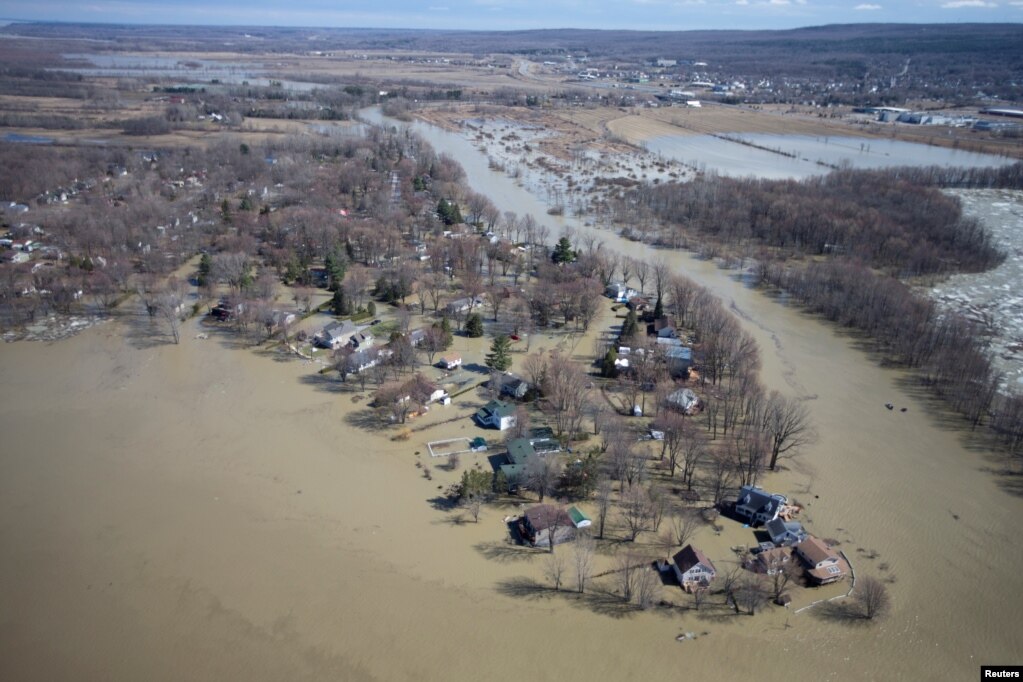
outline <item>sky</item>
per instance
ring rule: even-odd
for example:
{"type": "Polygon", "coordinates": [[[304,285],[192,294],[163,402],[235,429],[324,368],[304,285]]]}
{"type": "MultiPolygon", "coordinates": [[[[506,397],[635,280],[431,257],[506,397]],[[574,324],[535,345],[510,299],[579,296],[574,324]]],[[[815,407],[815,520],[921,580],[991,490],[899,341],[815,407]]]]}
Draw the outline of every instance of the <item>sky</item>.
{"type": "Polygon", "coordinates": [[[332,27],[415,28],[494,30],[546,28],[585,28],[657,30],[732,29],[779,29],[842,23],[943,23],[982,22],[1023,23],[1023,0],[747,0],[294,0],[285,3],[278,0],[0,0],[0,17],[12,20],[28,20],[117,23],[332,27]]]}

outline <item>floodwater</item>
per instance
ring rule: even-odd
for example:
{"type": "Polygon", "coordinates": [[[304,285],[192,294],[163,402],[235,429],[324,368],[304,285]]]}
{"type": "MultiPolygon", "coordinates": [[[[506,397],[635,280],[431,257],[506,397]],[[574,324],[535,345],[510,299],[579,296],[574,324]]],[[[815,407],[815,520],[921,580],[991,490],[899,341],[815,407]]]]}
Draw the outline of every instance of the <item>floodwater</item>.
{"type": "Polygon", "coordinates": [[[848,137],[826,137],[743,133],[729,135],[729,139],[708,135],[673,135],[656,137],[642,143],[652,152],[716,174],[736,177],[753,176],[766,179],[803,178],[827,173],[834,167],[871,169],[901,166],[987,167],[1011,164],[1013,160],[998,156],[887,139],[848,137]]]}
{"type": "Polygon", "coordinates": [[[164,56],[145,54],[68,53],[61,56],[70,59],[86,62],[93,65],[86,67],[61,67],[61,70],[93,77],[143,77],[194,80],[194,82],[181,84],[188,87],[209,88],[216,81],[223,84],[260,86],[267,87],[275,85],[288,90],[308,91],[330,87],[322,84],[284,79],[272,79],[267,76],[267,67],[255,62],[234,62],[205,59],[184,59],[178,56],[164,56]]]}
{"type": "MultiPolygon", "coordinates": [[[[605,234],[606,246],[647,258],[662,257],[711,288],[735,309],[764,349],[764,382],[807,399],[823,438],[799,463],[765,481],[769,487],[808,502],[807,523],[819,535],[840,539],[860,574],[895,575],[891,617],[873,627],[831,621],[817,608],[797,615],[777,608],[755,618],[676,612],[623,613],[612,601],[568,599],[521,587],[523,578],[540,579],[542,558],[503,551],[505,510],[485,510],[479,524],[456,525],[430,502],[457,473],[426,479],[413,463],[422,441],[397,442],[349,423],[362,406],[315,375],[315,366],[234,346],[230,336],[198,340],[195,322],[183,325],[181,346],[167,345],[142,313],[58,343],[6,343],[0,365],[0,544],[0,680],[575,680],[676,679],[680,672],[717,679],[973,679],[982,663],[1023,661],[1018,619],[1023,591],[1023,545],[1016,536],[1023,500],[1003,490],[982,453],[968,447],[927,401],[903,388],[902,375],[879,367],[831,328],[752,291],[731,274],[679,252],[661,252],[605,234]],[[687,631],[710,633],[680,645],[674,635],[687,631]],[[909,411],[887,411],[887,400],[909,411]]],[[[486,164],[486,159],[458,136],[422,128],[433,146],[462,160],[474,189],[488,193],[500,207],[549,221],[545,207],[486,164]]],[[[445,437],[474,433],[453,424],[445,437]]],[[[473,406],[456,398],[455,415],[473,406]]]]}

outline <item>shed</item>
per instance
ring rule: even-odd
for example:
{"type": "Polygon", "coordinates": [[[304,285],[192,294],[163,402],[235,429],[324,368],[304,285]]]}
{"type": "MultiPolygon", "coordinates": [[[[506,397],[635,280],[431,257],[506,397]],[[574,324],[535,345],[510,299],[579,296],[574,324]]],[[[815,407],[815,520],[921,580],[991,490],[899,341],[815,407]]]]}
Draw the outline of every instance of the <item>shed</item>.
{"type": "Polygon", "coordinates": [[[592,523],[591,519],[584,515],[577,507],[573,506],[568,508],[568,514],[576,528],[582,528],[589,527],[592,523]]]}

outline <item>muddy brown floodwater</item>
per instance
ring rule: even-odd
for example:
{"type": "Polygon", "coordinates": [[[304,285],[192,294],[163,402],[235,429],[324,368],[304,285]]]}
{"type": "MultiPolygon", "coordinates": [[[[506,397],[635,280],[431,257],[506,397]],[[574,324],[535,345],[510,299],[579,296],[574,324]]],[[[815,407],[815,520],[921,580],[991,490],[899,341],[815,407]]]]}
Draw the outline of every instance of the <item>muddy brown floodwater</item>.
{"type": "MultiPolygon", "coordinates": [[[[1019,613],[1023,603],[1023,545],[1016,536],[1023,500],[1003,490],[984,453],[965,446],[960,431],[904,386],[902,374],[883,369],[828,326],[749,289],[730,273],[680,253],[656,253],[713,290],[734,308],[764,349],[764,383],[807,399],[822,439],[788,470],[768,477],[767,486],[808,501],[807,522],[819,535],[839,539],[860,574],[895,575],[891,616],[872,627],[834,621],[817,608],[796,615],[777,608],[754,618],[662,611],[627,613],[591,600],[577,602],[518,587],[539,573],[539,559],[501,551],[501,512],[486,510],[479,524],[453,525],[427,501],[441,492],[412,465],[415,446],[350,426],[351,401],[312,377],[315,367],[234,348],[229,338],[196,339],[194,322],[184,325],[180,347],[156,342],[145,331],[109,323],[58,343],[5,343],[0,368],[0,543],[0,680],[574,680],[677,679],[681,673],[718,679],[954,680],[975,678],[981,664],[1023,662],[1019,613]],[[710,634],[680,645],[673,637],[685,630],[710,634]],[[908,412],[885,410],[889,400],[908,412]]],[[[455,136],[429,129],[430,142],[464,162],[473,188],[490,195],[500,207],[554,222],[507,178],[486,170],[486,160],[455,136]]],[[[647,247],[604,234],[607,246],[651,258],[647,247]]]]}

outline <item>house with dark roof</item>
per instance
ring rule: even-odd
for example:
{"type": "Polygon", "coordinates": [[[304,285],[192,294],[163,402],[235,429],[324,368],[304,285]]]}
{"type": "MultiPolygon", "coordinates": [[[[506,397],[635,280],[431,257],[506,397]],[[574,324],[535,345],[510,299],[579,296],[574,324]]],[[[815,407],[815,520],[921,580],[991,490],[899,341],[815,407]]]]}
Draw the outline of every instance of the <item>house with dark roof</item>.
{"type": "Polygon", "coordinates": [[[787,498],[782,495],[769,493],[758,487],[751,485],[742,486],[734,507],[736,515],[748,519],[751,524],[765,524],[777,518],[782,506],[787,503],[787,498]]]}
{"type": "Polygon", "coordinates": [[[534,435],[536,431],[528,437],[511,439],[507,443],[506,461],[497,467],[505,474],[510,490],[522,484],[522,479],[530,460],[539,457],[544,457],[561,451],[561,444],[552,437],[534,435]]]}
{"type": "Polygon", "coordinates": [[[680,585],[687,592],[708,588],[716,575],[716,570],[712,562],[699,550],[690,544],[674,555],[672,566],[680,585]]]}
{"type": "Polygon", "coordinates": [[[412,329],[406,334],[406,338],[413,347],[417,347],[422,343],[426,336],[426,332],[425,328],[412,329]]]}
{"type": "Polygon", "coordinates": [[[803,563],[806,575],[809,581],[817,585],[822,585],[836,582],[845,578],[849,571],[849,565],[839,553],[821,540],[813,536],[809,536],[808,538],[794,547],[794,552],[803,563]]]}
{"type": "Polygon", "coordinates": [[[799,522],[795,521],[785,521],[781,518],[776,518],[765,524],[765,528],[774,544],[779,547],[796,545],[806,539],[808,535],[804,530],[799,522]]]}
{"type": "Polygon", "coordinates": [[[491,400],[474,414],[474,418],[478,424],[484,427],[496,428],[503,431],[515,425],[516,421],[515,413],[516,409],[515,405],[507,402],[498,400],[491,400]]]}
{"type": "Polygon", "coordinates": [[[565,509],[559,506],[548,504],[541,504],[530,508],[519,520],[519,530],[522,538],[531,545],[535,547],[547,547],[575,539],[576,526],[574,521],[565,509]]]}
{"type": "Polygon", "coordinates": [[[520,399],[524,398],[530,387],[529,383],[523,379],[513,375],[508,375],[502,378],[501,389],[501,394],[509,396],[516,399],[520,399]]]}

